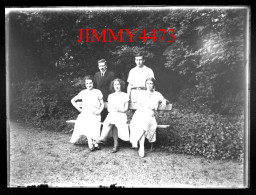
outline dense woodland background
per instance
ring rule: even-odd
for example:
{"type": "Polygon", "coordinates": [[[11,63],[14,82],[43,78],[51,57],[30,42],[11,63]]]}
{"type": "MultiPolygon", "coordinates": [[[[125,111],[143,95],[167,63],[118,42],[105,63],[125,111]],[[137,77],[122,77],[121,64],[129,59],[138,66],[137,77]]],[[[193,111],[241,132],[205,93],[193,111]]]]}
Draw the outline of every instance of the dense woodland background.
{"type": "Polygon", "coordinates": [[[135,66],[133,54],[139,51],[143,52],[147,58],[145,64],[153,69],[156,79],[156,89],[162,93],[173,105],[173,111],[159,113],[158,123],[170,123],[171,127],[165,132],[159,130],[157,145],[163,147],[168,146],[169,150],[191,154],[198,154],[211,158],[227,158],[243,160],[244,150],[244,129],[245,99],[245,72],[248,65],[246,49],[248,10],[244,8],[228,9],[207,8],[201,9],[165,9],[146,10],[138,9],[109,10],[103,9],[99,10],[53,11],[45,11],[41,10],[33,11],[22,10],[9,13],[6,19],[7,59],[7,68],[8,110],[10,118],[22,120],[51,130],[61,131],[69,128],[65,122],[68,119],[75,119],[78,113],[69,102],[84,86],[81,80],[87,74],[94,74],[98,71],[97,60],[104,58],[108,60],[108,68],[126,81],[130,69],[135,66]],[[124,42],[110,42],[106,43],[98,42],[77,42],[80,38],[79,29],[96,29],[98,36],[105,29],[112,29],[116,36],[120,29],[138,29],[133,38],[134,42],[128,42],[129,38],[128,33],[123,33],[124,42]],[[171,38],[166,34],[161,43],[162,32],[158,32],[159,29],[170,29],[174,29],[175,42],[167,42],[171,38]],[[154,43],[152,39],[144,41],[138,38],[144,28],[147,36],[152,36],[151,31],[155,29],[157,38],[154,43]]]}

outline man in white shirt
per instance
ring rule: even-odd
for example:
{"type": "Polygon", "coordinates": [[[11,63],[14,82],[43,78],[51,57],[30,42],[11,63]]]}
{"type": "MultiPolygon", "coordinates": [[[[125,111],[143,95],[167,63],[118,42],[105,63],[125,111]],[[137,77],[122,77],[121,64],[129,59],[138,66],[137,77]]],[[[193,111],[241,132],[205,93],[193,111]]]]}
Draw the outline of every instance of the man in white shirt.
{"type": "Polygon", "coordinates": [[[136,67],[132,68],[129,73],[127,81],[129,83],[127,88],[127,92],[129,96],[129,97],[132,101],[131,96],[131,91],[136,89],[137,90],[144,90],[145,88],[145,82],[148,77],[153,77],[154,79],[154,74],[151,68],[148,67],[144,65],[145,60],[143,56],[144,55],[138,54],[135,57],[135,59],[136,67]]]}

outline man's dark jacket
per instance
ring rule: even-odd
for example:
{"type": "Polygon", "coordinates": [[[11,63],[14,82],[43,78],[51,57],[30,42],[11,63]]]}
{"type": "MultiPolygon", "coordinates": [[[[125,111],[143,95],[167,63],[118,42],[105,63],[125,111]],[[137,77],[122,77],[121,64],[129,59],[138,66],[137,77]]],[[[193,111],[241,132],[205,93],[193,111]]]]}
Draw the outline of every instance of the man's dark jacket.
{"type": "Polygon", "coordinates": [[[103,100],[106,101],[107,101],[108,97],[109,94],[111,93],[110,88],[111,81],[114,80],[114,73],[110,71],[107,70],[102,78],[101,73],[100,71],[96,73],[95,72],[94,78],[96,86],[95,88],[99,89],[102,92],[103,96],[103,100]]]}

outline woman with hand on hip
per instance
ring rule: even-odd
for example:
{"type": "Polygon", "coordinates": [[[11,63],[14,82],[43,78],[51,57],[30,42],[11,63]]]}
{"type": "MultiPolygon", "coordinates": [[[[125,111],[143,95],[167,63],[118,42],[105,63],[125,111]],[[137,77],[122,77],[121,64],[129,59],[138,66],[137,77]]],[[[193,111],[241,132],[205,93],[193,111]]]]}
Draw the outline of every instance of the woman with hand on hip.
{"type": "Polygon", "coordinates": [[[89,75],[90,76],[85,76],[84,80],[86,88],[87,89],[83,90],[71,100],[71,102],[76,109],[81,112],[78,116],[76,120],[73,133],[70,142],[72,143],[76,143],[82,135],[83,135],[87,136],[88,144],[89,148],[91,152],[97,149],[99,150],[100,148],[97,143],[98,140],[100,136],[101,121],[101,117],[100,113],[101,113],[104,107],[103,96],[100,90],[96,89],[94,89],[94,81],[93,76],[89,75]],[[77,104],[77,100],[82,100],[82,108],[77,104]]]}

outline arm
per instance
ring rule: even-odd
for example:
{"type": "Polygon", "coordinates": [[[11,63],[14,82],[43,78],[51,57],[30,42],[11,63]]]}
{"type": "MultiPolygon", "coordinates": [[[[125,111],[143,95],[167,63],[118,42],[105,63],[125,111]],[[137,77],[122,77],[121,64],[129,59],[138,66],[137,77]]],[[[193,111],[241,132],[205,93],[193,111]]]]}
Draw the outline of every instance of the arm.
{"type": "Polygon", "coordinates": [[[82,99],[77,96],[76,96],[70,100],[72,101],[71,102],[74,107],[80,112],[82,112],[82,110],[76,102],[77,100],[82,99]]]}
{"type": "Polygon", "coordinates": [[[124,107],[123,109],[118,108],[117,111],[123,113],[125,113],[128,109],[129,103],[127,102],[125,102],[124,107]]]}
{"type": "Polygon", "coordinates": [[[131,96],[130,98],[131,94],[131,90],[133,86],[130,82],[127,87],[127,92],[129,100],[130,100],[131,96]]]}
{"type": "Polygon", "coordinates": [[[166,100],[163,96],[163,95],[159,93],[160,97],[159,95],[160,98],[158,103],[158,107],[156,108],[158,108],[160,104],[162,107],[166,107],[167,102],[166,101],[166,100]]]}
{"type": "Polygon", "coordinates": [[[160,101],[159,102],[158,108],[161,104],[162,107],[166,107],[166,103],[167,104],[165,99],[164,99],[160,101]]]}
{"type": "Polygon", "coordinates": [[[110,113],[114,111],[114,109],[108,101],[108,112],[110,113]]]}
{"type": "Polygon", "coordinates": [[[101,105],[99,110],[99,114],[103,111],[104,107],[104,102],[102,98],[100,101],[101,105]]]}
{"type": "Polygon", "coordinates": [[[108,97],[108,112],[111,113],[109,112],[114,112],[115,110],[113,103],[112,105],[111,95],[110,97],[111,93],[108,97]]]}
{"type": "Polygon", "coordinates": [[[129,107],[128,100],[126,103],[125,101],[124,108],[120,109],[122,108],[118,108],[115,106],[115,102],[109,98],[108,99],[108,110],[109,114],[111,112],[122,112],[123,113],[127,111],[128,109],[128,105],[129,107]]]}
{"type": "Polygon", "coordinates": [[[129,100],[130,100],[131,96],[130,98],[131,94],[131,90],[133,86],[132,81],[131,83],[132,78],[131,80],[132,75],[131,77],[132,74],[130,73],[132,72],[130,69],[127,80],[128,84],[127,88],[127,92],[129,100]]]}
{"type": "Polygon", "coordinates": [[[155,79],[153,70],[151,69],[152,68],[148,69],[148,77],[153,77],[155,79]]]}
{"type": "Polygon", "coordinates": [[[99,100],[101,105],[100,104],[100,108],[98,110],[94,111],[95,116],[96,115],[100,115],[102,111],[104,108],[104,103],[103,98],[99,100]]]}

